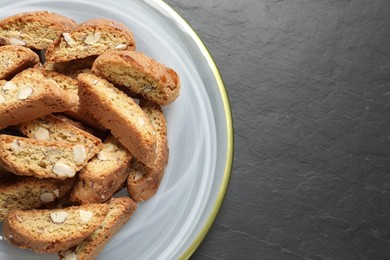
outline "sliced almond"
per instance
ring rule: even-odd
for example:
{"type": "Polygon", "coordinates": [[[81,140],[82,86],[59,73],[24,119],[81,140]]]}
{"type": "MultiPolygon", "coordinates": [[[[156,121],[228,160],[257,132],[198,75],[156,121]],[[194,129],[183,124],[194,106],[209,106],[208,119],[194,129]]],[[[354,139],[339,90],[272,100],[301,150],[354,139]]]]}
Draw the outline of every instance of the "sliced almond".
{"type": "Polygon", "coordinates": [[[68,165],[64,163],[60,162],[56,162],[53,167],[52,170],[52,171],[60,177],[73,177],[76,173],[76,171],[68,165]]]}
{"type": "Polygon", "coordinates": [[[80,219],[82,223],[86,223],[87,222],[92,218],[93,214],[92,212],[83,210],[80,210],[79,213],[80,219]]]}
{"type": "Polygon", "coordinates": [[[40,195],[40,199],[42,203],[46,203],[53,202],[55,199],[54,195],[52,194],[54,193],[45,192],[47,193],[44,193],[40,195]]]}
{"type": "Polygon", "coordinates": [[[55,223],[63,223],[67,218],[68,217],[68,213],[64,211],[57,211],[59,212],[54,212],[50,214],[50,216],[51,220],[55,223]]]}
{"type": "Polygon", "coordinates": [[[24,100],[31,96],[32,92],[33,94],[33,89],[29,86],[23,88],[19,91],[17,96],[19,100],[24,100]]]}
{"type": "Polygon", "coordinates": [[[42,127],[40,127],[35,131],[34,135],[36,139],[41,140],[49,140],[50,138],[50,134],[48,130],[42,127]]]}
{"type": "Polygon", "coordinates": [[[113,49],[118,50],[124,50],[128,48],[128,45],[126,44],[120,44],[114,47],[116,48],[113,49]]]}
{"type": "Polygon", "coordinates": [[[11,81],[8,81],[3,87],[4,92],[5,91],[14,90],[17,88],[16,84],[11,81]]]}
{"type": "Polygon", "coordinates": [[[139,180],[143,177],[143,174],[141,172],[137,171],[135,175],[134,180],[135,181],[137,182],[139,180]]]}
{"type": "Polygon", "coordinates": [[[60,197],[60,194],[58,189],[57,189],[53,191],[53,193],[57,198],[60,197]]]}
{"type": "Polygon", "coordinates": [[[143,118],[142,117],[138,117],[140,118],[138,119],[141,126],[144,126],[145,124],[145,122],[143,118]]]}
{"type": "Polygon", "coordinates": [[[18,45],[25,46],[26,44],[25,42],[19,39],[15,38],[11,38],[9,42],[10,42],[10,45],[18,45]]]}
{"type": "Polygon", "coordinates": [[[84,43],[89,45],[93,45],[97,43],[101,40],[101,36],[100,32],[96,32],[93,34],[89,35],[85,38],[84,43]]]}
{"type": "Polygon", "coordinates": [[[66,43],[71,47],[75,45],[75,41],[73,39],[70,35],[69,33],[63,33],[62,35],[66,43]]]}
{"type": "Polygon", "coordinates": [[[74,158],[73,158],[75,162],[80,164],[84,162],[86,159],[86,154],[85,147],[82,145],[74,145],[73,148],[74,158]]]}
{"type": "Polygon", "coordinates": [[[105,156],[105,152],[101,151],[97,154],[97,156],[98,160],[102,161],[106,161],[107,159],[106,154],[105,156]]]}
{"type": "Polygon", "coordinates": [[[0,93],[0,104],[4,103],[6,100],[6,98],[2,95],[0,93]]]}
{"type": "Polygon", "coordinates": [[[78,258],[76,254],[72,251],[71,250],[67,250],[66,252],[65,250],[64,259],[67,260],[77,260],[78,258]]]}
{"type": "Polygon", "coordinates": [[[21,150],[21,146],[18,140],[13,140],[12,144],[11,142],[11,147],[12,151],[17,152],[19,152],[21,150]]]}

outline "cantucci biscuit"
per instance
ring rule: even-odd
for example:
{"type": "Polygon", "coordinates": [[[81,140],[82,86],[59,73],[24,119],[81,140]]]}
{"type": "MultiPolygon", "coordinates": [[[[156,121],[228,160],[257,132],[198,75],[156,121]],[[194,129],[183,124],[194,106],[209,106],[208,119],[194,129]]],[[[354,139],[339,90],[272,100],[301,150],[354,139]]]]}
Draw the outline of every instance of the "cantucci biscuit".
{"type": "MultiPolygon", "coordinates": [[[[0,129],[6,128],[8,126],[18,124],[24,122],[55,112],[60,112],[72,109],[73,107],[78,105],[78,96],[73,95],[62,89],[52,82],[48,80],[37,78],[33,76],[29,77],[25,76],[18,76],[22,73],[27,74],[23,71],[17,75],[10,81],[0,81],[0,129]]],[[[29,69],[28,71],[40,70],[38,69],[29,69]]]]}
{"type": "Polygon", "coordinates": [[[146,165],[153,165],[156,157],[155,149],[156,141],[156,133],[153,126],[145,113],[134,100],[116,88],[111,84],[105,80],[91,74],[81,74],[78,77],[79,87],[80,106],[84,109],[91,113],[98,122],[111,131],[112,135],[116,137],[135,157],[146,165]]]}
{"type": "Polygon", "coordinates": [[[47,49],[62,33],[70,30],[77,25],[74,21],[66,17],[56,13],[44,11],[37,11],[35,12],[27,12],[8,17],[0,21],[0,42],[4,45],[19,45],[35,49],[42,50],[47,49]]]}
{"type": "Polygon", "coordinates": [[[148,199],[154,195],[160,185],[166,166],[168,162],[169,152],[167,138],[167,130],[165,118],[160,106],[149,101],[141,100],[140,105],[143,110],[149,118],[155,129],[156,133],[156,154],[157,156],[154,164],[148,167],[139,161],[138,160],[134,160],[131,165],[127,182],[127,189],[131,198],[137,202],[140,202],[148,199]]]}
{"type": "Polygon", "coordinates": [[[104,147],[100,139],[94,136],[89,133],[84,131],[79,128],[60,119],[53,115],[49,115],[18,125],[21,133],[30,138],[46,141],[68,142],[76,145],[81,143],[86,149],[87,147],[89,152],[85,155],[88,160],[94,157],[104,147]]]}
{"type": "Polygon", "coordinates": [[[46,54],[46,61],[50,63],[67,61],[84,58],[90,56],[99,55],[107,50],[112,49],[135,50],[135,43],[133,33],[124,25],[118,22],[103,18],[98,19],[90,20],[80,24],[68,33],[63,33],[59,39],[52,45],[51,45],[46,54]]]}
{"type": "Polygon", "coordinates": [[[92,72],[106,79],[111,82],[119,85],[128,87],[133,92],[139,94],[145,98],[154,102],[160,105],[167,105],[171,103],[179,96],[180,88],[180,80],[178,74],[172,69],[167,67],[142,53],[134,51],[122,51],[110,50],[99,56],[95,61],[92,68],[92,72]]]}
{"type": "Polygon", "coordinates": [[[12,244],[22,248],[29,248],[40,253],[55,253],[60,251],[64,251],[79,244],[101,226],[109,210],[109,205],[105,204],[86,204],[81,206],[76,206],[60,209],[24,210],[12,210],[5,219],[3,229],[4,235],[8,241],[12,244]]]}
{"type": "Polygon", "coordinates": [[[45,70],[46,69],[27,69],[15,76],[14,81],[23,78],[32,78],[39,79],[43,82],[48,82],[55,85],[60,88],[66,91],[70,97],[76,104],[68,110],[62,112],[70,117],[75,119],[93,128],[103,130],[102,126],[96,123],[96,120],[93,119],[90,114],[80,108],[78,104],[78,84],[77,80],[58,72],[45,70]]]}
{"type": "Polygon", "coordinates": [[[68,195],[72,188],[74,183],[74,179],[68,179],[63,181],[54,179],[39,179],[31,177],[20,177],[13,175],[15,176],[8,176],[2,179],[0,185],[0,221],[3,221],[10,211],[14,209],[35,209],[49,203],[52,203],[68,195]]]}
{"type": "Polygon", "coordinates": [[[39,57],[36,53],[29,49],[21,46],[8,45],[6,46],[0,46],[0,79],[4,79],[8,80],[12,78],[16,74],[25,69],[31,67],[33,67],[39,63],[39,57]]]}
{"type": "Polygon", "coordinates": [[[59,253],[60,259],[64,260],[75,259],[81,260],[94,259],[97,257],[112,236],[117,233],[122,226],[128,221],[134,212],[137,208],[137,204],[129,198],[123,197],[121,198],[112,198],[110,202],[108,214],[106,216],[101,226],[97,229],[88,237],[78,245],[76,247],[59,253]]]}
{"type": "Polygon", "coordinates": [[[44,141],[28,138],[6,135],[2,134],[0,137],[0,163],[5,169],[18,175],[27,176],[33,176],[39,178],[47,178],[64,179],[72,177],[86,165],[91,154],[91,148],[81,143],[79,144],[75,144],[63,142],[49,141],[44,141]]]}
{"type": "Polygon", "coordinates": [[[85,167],[78,176],[78,179],[70,196],[70,201],[84,204],[85,203],[94,203],[107,201],[118,189],[126,181],[132,156],[113,136],[109,136],[104,143],[104,149],[99,152],[85,167]]]}

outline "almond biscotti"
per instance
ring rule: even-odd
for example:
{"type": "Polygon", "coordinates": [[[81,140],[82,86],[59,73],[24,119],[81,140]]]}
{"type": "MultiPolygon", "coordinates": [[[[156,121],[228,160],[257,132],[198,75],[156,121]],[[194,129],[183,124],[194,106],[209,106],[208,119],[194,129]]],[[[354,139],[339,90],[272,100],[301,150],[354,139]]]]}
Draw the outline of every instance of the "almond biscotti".
{"type": "Polygon", "coordinates": [[[85,166],[91,153],[89,147],[82,144],[75,144],[63,142],[47,141],[36,140],[34,139],[1,134],[0,137],[0,163],[5,169],[18,175],[27,176],[33,176],[39,178],[47,178],[64,179],[72,177],[85,166]]]}
{"type": "Polygon", "coordinates": [[[6,128],[8,126],[18,124],[24,122],[55,112],[60,112],[72,109],[73,107],[78,105],[78,97],[70,94],[56,85],[52,82],[33,77],[18,77],[19,73],[15,78],[10,81],[0,81],[0,129],[6,128]]]}
{"type": "Polygon", "coordinates": [[[7,214],[14,209],[35,209],[49,203],[52,203],[59,199],[63,198],[68,195],[72,188],[73,187],[74,179],[69,179],[62,181],[54,179],[40,179],[29,177],[7,176],[9,177],[2,178],[0,185],[0,221],[3,221],[7,214]]]}
{"type": "Polygon", "coordinates": [[[15,76],[14,80],[19,80],[23,79],[28,80],[31,78],[39,79],[43,82],[48,82],[62,89],[67,92],[70,97],[76,104],[71,108],[69,110],[63,111],[63,113],[87,125],[97,129],[102,129],[102,127],[96,123],[96,121],[86,112],[79,108],[78,101],[78,84],[77,80],[58,72],[45,70],[46,69],[28,69],[23,71],[15,76]]]}
{"type": "Polygon", "coordinates": [[[111,82],[119,85],[128,87],[133,92],[141,95],[145,98],[152,101],[157,104],[162,105],[167,105],[171,103],[179,96],[180,88],[180,80],[178,74],[172,69],[167,67],[142,53],[134,51],[118,51],[112,50],[104,53],[97,58],[94,63],[92,68],[92,72],[106,79],[111,82]]]}
{"type": "Polygon", "coordinates": [[[81,206],[77,206],[60,209],[28,210],[12,210],[5,219],[3,229],[4,235],[9,242],[14,245],[23,248],[30,248],[36,252],[45,253],[54,253],[66,250],[77,245],[99,228],[107,215],[109,208],[109,204],[86,204],[81,206]]]}
{"type": "Polygon", "coordinates": [[[8,46],[0,46],[0,79],[4,79],[8,80],[12,78],[16,74],[25,69],[31,67],[33,67],[39,63],[39,57],[36,53],[29,49],[21,46],[6,45],[8,46]]]}
{"type": "Polygon", "coordinates": [[[80,173],[77,181],[73,189],[70,197],[70,201],[83,204],[88,203],[92,203],[103,202],[109,199],[127,179],[128,171],[132,157],[132,156],[113,136],[109,136],[104,143],[104,149],[99,152],[85,167],[80,173]]]}
{"type": "Polygon", "coordinates": [[[48,115],[43,117],[26,122],[19,125],[19,129],[21,133],[30,138],[34,138],[39,140],[48,141],[66,142],[71,143],[75,145],[81,144],[87,149],[85,155],[87,160],[89,160],[95,156],[98,152],[104,148],[104,147],[100,139],[76,127],[71,124],[67,123],[53,115],[48,115]]]}
{"type": "Polygon", "coordinates": [[[138,160],[134,160],[131,165],[127,182],[127,189],[131,198],[137,202],[140,202],[148,199],[154,195],[160,185],[166,167],[168,162],[169,153],[167,137],[167,130],[166,121],[162,110],[160,106],[149,101],[141,99],[140,106],[149,118],[155,129],[156,133],[156,159],[154,164],[148,167],[139,161],[138,160]]]}
{"type": "Polygon", "coordinates": [[[98,122],[111,131],[111,132],[135,157],[146,165],[153,165],[156,157],[155,149],[156,141],[156,133],[153,126],[143,110],[132,99],[105,80],[91,74],[80,74],[78,78],[79,84],[79,88],[80,106],[92,114],[98,122]]]}
{"type": "Polygon", "coordinates": [[[71,248],[70,250],[59,252],[60,259],[66,260],[70,259],[87,260],[92,260],[96,258],[114,234],[116,234],[123,225],[130,219],[134,212],[137,208],[137,204],[129,198],[123,197],[121,198],[112,198],[110,202],[110,206],[109,211],[103,222],[101,226],[97,229],[87,238],[74,248],[71,248]]]}
{"type": "Polygon", "coordinates": [[[99,55],[107,50],[112,49],[135,50],[135,41],[132,32],[124,25],[118,22],[108,19],[102,18],[87,21],[78,25],[76,28],[67,33],[63,33],[59,39],[47,50],[46,57],[46,61],[50,63],[67,61],[84,58],[90,56],[99,55]]]}
{"type": "Polygon", "coordinates": [[[37,11],[35,12],[28,12],[15,15],[4,19],[0,21],[0,42],[3,45],[19,45],[35,49],[42,50],[47,49],[62,33],[70,30],[77,25],[73,20],[56,13],[44,11],[37,11]]]}

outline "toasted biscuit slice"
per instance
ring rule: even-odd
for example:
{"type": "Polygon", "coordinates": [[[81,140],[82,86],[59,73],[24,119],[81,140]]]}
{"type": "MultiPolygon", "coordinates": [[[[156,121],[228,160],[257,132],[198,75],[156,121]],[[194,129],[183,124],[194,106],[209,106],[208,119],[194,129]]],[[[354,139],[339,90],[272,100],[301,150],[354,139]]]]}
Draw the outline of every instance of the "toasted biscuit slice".
{"type": "Polygon", "coordinates": [[[19,125],[19,130],[26,136],[30,138],[47,141],[68,142],[74,144],[81,144],[88,148],[90,154],[86,154],[87,158],[91,159],[97,153],[104,148],[104,147],[100,139],[90,134],[71,124],[67,123],[53,115],[49,115],[36,119],[30,121],[19,125]]]}
{"type": "Polygon", "coordinates": [[[33,176],[39,178],[47,178],[64,179],[73,177],[88,161],[94,154],[91,152],[91,148],[82,144],[75,144],[63,142],[48,141],[44,141],[27,138],[4,135],[0,135],[0,163],[5,169],[18,175],[27,176],[33,176]]]}
{"type": "Polygon", "coordinates": [[[153,125],[157,134],[156,137],[156,160],[153,165],[148,167],[139,161],[138,160],[134,160],[131,165],[127,182],[127,189],[131,198],[137,202],[147,200],[155,194],[161,182],[166,166],[168,162],[169,152],[167,138],[167,130],[165,118],[160,106],[149,101],[141,100],[140,105],[143,110],[146,113],[153,125]]]}
{"type": "Polygon", "coordinates": [[[54,179],[40,179],[29,177],[18,177],[14,175],[2,178],[0,186],[0,221],[3,221],[7,214],[14,209],[36,209],[46,204],[51,203],[68,195],[72,188],[73,187],[74,179],[69,179],[62,181],[54,179]]]}
{"type": "Polygon", "coordinates": [[[73,60],[101,54],[108,49],[114,49],[135,50],[135,44],[132,32],[124,25],[118,22],[108,19],[102,18],[100,19],[90,20],[79,25],[68,33],[64,33],[53,45],[51,45],[46,54],[46,61],[50,63],[57,62],[61,62],[73,60]]]}
{"type": "Polygon", "coordinates": [[[107,51],[98,57],[95,61],[92,68],[92,72],[106,79],[111,82],[119,85],[128,87],[133,92],[141,95],[145,98],[152,101],[157,104],[162,105],[167,105],[171,103],[179,96],[180,88],[180,81],[179,77],[175,71],[158,62],[142,53],[134,51],[107,51]]]}
{"type": "Polygon", "coordinates": [[[74,248],[69,250],[60,252],[59,254],[61,259],[65,260],[70,259],[77,259],[82,260],[91,259],[95,259],[103,249],[108,242],[130,218],[136,209],[137,208],[137,204],[129,198],[121,197],[123,198],[112,198],[110,202],[110,206],[109,211],[103,222],[101,226],[97,229],[87,238],[74,248]]]}
{"type": "Polygon", "coordinates": [[[105,204],[87,204],[85,205],[59,209],[29,210],[12,210],[6,218],[4,222],[3,230],[5,238],[13,245],[23,248],[30,248],[36,252],[54,253],[65,250],[77,245],[99,228],[101,224],[104,220],[109,210],[109,205],[105,204]]]}
{"type": "Polygon", "coordinates": [[[80,173],[77,181],[71,194],[70,199],[72,202],[85,203],[94,203],[107,201],[118,189],[126,181],[132,156],[113,136],[109,136],[104,143],[104,149],[98,153],[98,155],[91,160],[80,173]]]}
{"type": "Polygon", "coordinates": [[[21,46],[6,45],[8,46],[0,46],[0,79],[4,79],[8,80],[12,78],[14,75],[27,68],[32,67],[39,63],[39,57],[36,53],[29,49],[21,46]]]}
{"type": "Polygon", "coordinates": [[[80,74],[78,78],[79,84],[79,88],[80,106],[92,114],[95,118],[100,123],[105,127],[111,130],[111,133],[140,161],[147,165],[153,165],[156,157],[155,151],[156,133],[153,126],[145,113],[132,99],[105,80],[91,74],[80,74]]]}
{"type": "Polygon", "coordinates": [[[0,21],[0,41],[5,45],[20,45],[31,48],[40,50],[47,49],[63,32],[68,31],[75,27],[77,24],[71,19],[55,13],[44,11],[38,11],[34,12],[30,12],[18,14],[4,19],[0,21]]]}
{"type": "Polygon", "coordinates": [[[30,69],[23,71],[16,76],[15,76],[14,80],[21,78],[32,78],[39,79],[43,82],[49,82],[53,84],[66,91],[71,98],[76,104],[70,109],[62,112],[65,114],[91,127],[96,129],[103,130],[102,126],[96,123],[96,119],[95,121],[90,114],[80,108],[78,104],[78,84],[77,80],[60,73],[54,71],[50,71],[43,69],[30,69]]]}
{"type": "MultiPolygon", "coordinates": [[[[26,72],[25,70],[17,75],[10,81],[0,81],[0,130],[8,126],[18,124],[24,122],[55,112],[61,112],[71,109],[78,104],[78,96],[73,95],[62,89],[52,82],[48,80],[46,80],[34,77],[20,76],[18,75],[26,72]]],[[[38,69],[29,69],[28,71],[40,70],[38,69]]]]}

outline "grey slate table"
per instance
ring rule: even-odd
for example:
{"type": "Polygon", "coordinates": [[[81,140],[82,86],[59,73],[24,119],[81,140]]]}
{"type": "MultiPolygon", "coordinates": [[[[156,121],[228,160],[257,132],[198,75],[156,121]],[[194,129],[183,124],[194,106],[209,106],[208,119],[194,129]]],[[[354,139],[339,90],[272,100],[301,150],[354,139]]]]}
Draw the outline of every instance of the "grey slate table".
{"type": "Polygon", "coordinates": [[[242,1],[226,0],[193,1],[189,0],[166,0],[170,5],[190,23],[209,49],[221,71],[230,97],[235,127],[235,159],[230,183],[224,203],[215,222],[206,238],[192,258],[199,259],[390,259],[390,0],[246,0],[242,1]]]}

